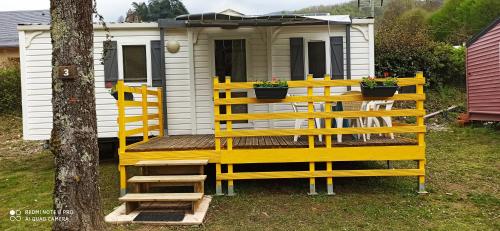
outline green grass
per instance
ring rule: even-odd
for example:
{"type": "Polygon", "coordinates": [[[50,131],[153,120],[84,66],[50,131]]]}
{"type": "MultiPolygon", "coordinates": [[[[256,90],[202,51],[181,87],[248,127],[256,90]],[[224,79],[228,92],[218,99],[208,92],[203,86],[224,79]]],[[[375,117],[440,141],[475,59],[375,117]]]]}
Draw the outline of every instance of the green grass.
{"type": "MultiPolygon", "coordinates": [[[[336,179],[334,183],[337,196],[325,196],[324,180],[318,180],[319,196],[311,196],[305,195],[308,189],[307,180],[253,181],[236,181],[237,196],[232,197],[214,197],[203,227],[166,227],[135,225],[108,225],[111,230],[190,230],[194,229],[223,230],[355,230],[363,229],[374,230],[413,230],[417,229],[434,230],[500,230],[500,177],[500,132],[486,128],[464,128],[452,127],[445,131],[429,132],[427,136],[427,188],[430,194],[423,196],[415,195],[416,181],[415,177],[387,178],[376,177],[370,178],[354,178],[336,179]]],[[[50,229],[50,222],[9,222],[8,213],[10,209],[52,209],[53,165],[52,155],[45,150],[28,156],[11,157],[0,160],[0,230],[41,230],[50,229]]],[[[101,162],[100,172],[101,176],[100,181],[104,213],[109,213],[118,204],[118,174],[116,164],[112,161],[101,162]]],[[[4,148],[0,153],[0,157],[9,156],[18,149],[34,145],[16,145],[11,149],[4,148]]],[[[372,166],[383,167],[384,163],[362,163],[354,167],[372,166]]],[[[402,163],[395,165],[401,167],[415,163],[402,163]]],[[[1,131],[7,131],[4,125],[1,131]]]]}

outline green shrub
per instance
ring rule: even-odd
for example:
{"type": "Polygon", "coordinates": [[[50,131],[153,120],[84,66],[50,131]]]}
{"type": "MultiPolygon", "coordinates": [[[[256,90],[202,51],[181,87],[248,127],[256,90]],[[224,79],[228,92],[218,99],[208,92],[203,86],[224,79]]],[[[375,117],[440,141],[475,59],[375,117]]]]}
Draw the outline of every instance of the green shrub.
{"type": "Polygon", "coordinates": [[[375,55],[376,76],[382,76],[388,72],[390,76],[405,77],[414,76],[417,71],[425,71],[426,77],[429,70],[429,65],[434,44],[427,32],[426,21],[426,11],[419,9],[407,13],[402,16],[383,24],[378,27],[375,39],[375,55]]]}
{"type": "Polygon", "coordinates": [[[17,65],[13,65],[8,67],[0,68],[0,114],[17,113],[21,113],[21,89],[20,70],[17,65]]]}
{"type": "Polygon", "coordinates": [[[429,77],[429,82],[435,89],[442,86],[447,85],[451,85],[459,87],[465,87],[465,48],[461,46],[459,47],[454,47],[449,44],[443,43],[438,43],[433,47],[432,54],[432,58],[430,64],[429,77]]]}
{"type": "Polygon", "coordinates": [[[375,65],[378,76],[383,76],[389,72],[389,76],[408,77],[414,76],[417,71],[423,71],[430,88],[437,89],[446,85],[448,86],[465,87],[465,49],[461,47],[456,48],[449,44],[441,42],[434,41],[428,31],[429,29],[426,20],[428,13],[422,9],[415,9],[405,13],[388,23],[381,24],[377,31],[375,42],[375,65]]]}

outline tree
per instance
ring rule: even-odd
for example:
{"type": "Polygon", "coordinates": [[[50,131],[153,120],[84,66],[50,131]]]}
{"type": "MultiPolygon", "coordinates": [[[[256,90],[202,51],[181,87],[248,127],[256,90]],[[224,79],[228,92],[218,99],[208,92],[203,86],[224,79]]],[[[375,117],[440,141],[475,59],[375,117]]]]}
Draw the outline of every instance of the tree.
{"type": "Polygon", "coordinates": [[[132,5],[134,14],[138,16],[141,21],[151,22],[163,18],[174,18],[179,15],[187,14],[188,12],[183,3],[179,0],[150,0],[148,4],[144,2],[133,2],[132,5]]]}
{"type": "Polygon", "coordinates": [[[447,0],[441,9],[431,16],[429,20],[430,27],[436,40],[451,43],[456,45],[460,45],[490,23],[499,16],[500,8],[500,1],[496,0],[447,0]]]}
{"type": "Polygon", "coordinates": [[[426,76],[428,76],[429,61],[433,48],[435,44],[427,33],[426,18],[427,11],[421,9],[414,9],[394,18],[391,22],[385,21],[379,25],[375,39],[375,59],[377,74],[380,77],[384,72],[388,72],[396,76],[413,76],[415,72],[421,70],[426,71],[426,76]]]}
{"type": "Polygon", "coordinates": [[[53,230],[104,230],[105,226],[101,209],[100,192],[98,184],[98,154],[97,131],[94,89],[93,29],[92,18],[94,10],[91,0],[51,0],[50,7],[51,17],[52,59],[52,93],[53,127],[51,137],[51,145],[55,163],[55,181],[53,197],[54,201],[55,219],[53,225],[53,230]]]}

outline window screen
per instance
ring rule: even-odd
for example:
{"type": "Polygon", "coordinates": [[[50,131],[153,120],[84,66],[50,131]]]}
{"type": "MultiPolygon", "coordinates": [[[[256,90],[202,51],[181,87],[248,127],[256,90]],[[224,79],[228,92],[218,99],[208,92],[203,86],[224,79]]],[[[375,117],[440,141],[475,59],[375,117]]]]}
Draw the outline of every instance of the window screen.
{"type": "Polygon", "coordinates": [[[142,45],[131,45],[122,47],[123,55],[123,64],[124,82],[147,82],[147,71],[146,50],[146,46],[142,45]]]}
{"type": "Polygon", "coordinates": [[[326,73],[326,61],[325,46],[325,42],[323,41],[316,41],[314,42],[309,42],[308,44],[308,48],[309,74],[312,74],[314,78],[323,78],[326,73]]]}

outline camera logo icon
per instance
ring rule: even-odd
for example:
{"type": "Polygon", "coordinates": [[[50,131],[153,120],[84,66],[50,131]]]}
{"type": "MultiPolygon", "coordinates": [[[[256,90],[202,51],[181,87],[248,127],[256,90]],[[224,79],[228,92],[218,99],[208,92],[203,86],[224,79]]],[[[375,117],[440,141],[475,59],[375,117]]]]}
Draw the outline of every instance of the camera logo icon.
{"type": "Polygon", "coordinates": [[[10,210],[9,213],[10,217],[10,221],[21,221],[21,211],[19,210],[10,210]]]}

